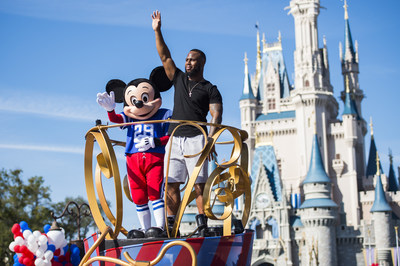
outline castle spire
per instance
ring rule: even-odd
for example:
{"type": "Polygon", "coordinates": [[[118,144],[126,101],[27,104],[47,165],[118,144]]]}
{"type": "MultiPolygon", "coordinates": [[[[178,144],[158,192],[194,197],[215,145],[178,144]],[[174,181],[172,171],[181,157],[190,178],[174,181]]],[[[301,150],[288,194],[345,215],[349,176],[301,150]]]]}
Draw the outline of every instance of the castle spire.
{"type": "Polygon", "coordinates": [[[370,211],[371,212],[383,212],[392,211],[392,210],[386,199],[385,193],[383,187],[381,179],[380,164],[379,155],[378,157],[378,152],[376,152],[376,166],[377,170],[376,174],[377,178],[375,189],[375,199],[372,207],[370,211]]]}
{"type": "Polygon", "coordinates": [[[344,54],[342,58],[345,60],[343,61],[348,61],[355,62],[356,57],[353,44],[350,28],[349,21],[347,1],[345,0],[344,4],[345,16],[344,14],[345,22],[345,41],[344,54]]]}
{"type": "Polygon", "coordinates": [[[249,99],[255,99],[255,96],[254,96],[251,84],[251,81],[248,69],[248,62],[247,53],[245,53],[244,64],[245,62],[244,79],[243,92],[241,97],[240,100],[249,99]]]}
{"type": "Polygon", "coordinates": [[[262,63],[261,53],[260,40],[259,24],[257,21],[256,25],[257,33],[257,51],[256,68],[255,79],[256,85],[259,80],[261,71],[262,63]]]}
{"type": "Polygon", "coordinates": [[[351,98],[349,84],[349,78],[347,74],[346,77],[346,85],[345,92],[346,90],[345,103],[344,108],[343,115],[353,115],[357,117],[358,120],[359,118],[359,117],[355,103],[353,99],[351,98]]]}
{"type": "MultiPolygon", "coordinates": [[[[371,138],[370,147],[368,160],[366,173],[366,177],[373,176],[374,176],[377,171],[377,163],[376,165],[377,158],[376,153],[377,155],[377,150],[375,142],[373,133],[373,129],[372,118],[370,118],[371,136],[371,138]]],[[[380,164],[379,165],[379,170],[382,171],[382,168],[380,164]]]]}
{"type": "Polygon", "coordinates": [[[314,134],[312,149],[311,157],[309,167],[309,169],[305,179],[304,178],[303,184],[308,183],[331,183],[331,181],[325,171],[319,146],[317,134],[314,134]]]}
{"type": "Polygon", "coordinates": [[[395,174],[393,167],[393,157],[392,152],[389,148],[389,162],[390,162],[388,178],[388,191],[398,191],[399,185],[397,182],[395,174]]]}

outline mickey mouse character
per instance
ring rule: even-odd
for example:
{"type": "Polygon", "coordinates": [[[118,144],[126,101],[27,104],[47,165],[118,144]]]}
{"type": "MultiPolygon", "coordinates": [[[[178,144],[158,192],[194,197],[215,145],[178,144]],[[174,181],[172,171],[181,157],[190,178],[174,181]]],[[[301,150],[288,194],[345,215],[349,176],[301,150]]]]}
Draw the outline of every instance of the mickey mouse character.
{"type": "MultiPolygon", "coordinates": [[[[168,123],[144,123],[120,127],[123,129],[127,128],[127,137],[125,154],[127,163],[127,173],[132,200],[136,205],[137,214],[142,230],[131,230],[128,235],[129,238],[156,237],[161,235],[165,224],[164,207],[164,200],[162,199],[163,181],[163,165],[165,150],[165,146],[169,139],[168,132],[168,123]],[[148,200],[152,201],[152,205],[154,216],[156,223],[156,227],[151,227],[151,216],[148,204],[148,200]]],[[[171,88],[172,84],[167,77],[163,67],[157,67],[152,72],[149,79],[142,78],[133,80],[127,84],[120,80],[116,79],[110,80],[106,86],[106,92],[97,94],[97,101],[108,113],[109,121],[116,123],[125,123],[141,121],[161,120],[165,120],[171,117],[172,111],[168,109],[161,108],[162,102],[160,93],[171,88]],[[115,114],[116,103],[124,103],[123,113],[119,114],[115,114]]]]}

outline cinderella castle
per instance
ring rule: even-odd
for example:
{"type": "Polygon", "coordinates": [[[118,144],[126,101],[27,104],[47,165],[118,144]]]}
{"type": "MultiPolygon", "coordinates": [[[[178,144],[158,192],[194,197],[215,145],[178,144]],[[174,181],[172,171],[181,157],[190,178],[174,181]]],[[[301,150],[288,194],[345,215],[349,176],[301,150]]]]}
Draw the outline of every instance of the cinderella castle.
{"type": "MultiPolygon", "coordinates": [[[[240,100],[241,127],[249,133],[248,143],[249,147],[253,198],[248,226],[256,231],[251,265],[370,265],[374,263],[381,265],[399,265],[396,246],[397,227],[400,215],[400,202],[399,183],[391,162],[387,176],[383,173],[374,139],[372,120],[369,126],[362,114],[363,90],[359,83],[359,62],[358,45],[352,38],[346,1],[344,3],[344,44],[340,46],[340,56],[343,80],[340,103],[335,99],[330,79],[330,70],[326,40],[320,47],[318,35],[317,19],[321,8],[319,0],[291,0],[288,9],[294,19],[295,31],[294,72],[294,84],[290,84],[282,52],[281,37],[274,43],[267,43],[257,31],[257,53],[255,73],[251,75],[248,70],[247,58],[245,54],[243,94],[240,100]],[[365,135],[369,129],[371,135],[369,154],[365,150],[365,135]],[[343,111],[339,113],[339,105],[343,105],[343,111]]],[[[236,212],[240,214],[243,206],[238,202],[236,212]]]]}

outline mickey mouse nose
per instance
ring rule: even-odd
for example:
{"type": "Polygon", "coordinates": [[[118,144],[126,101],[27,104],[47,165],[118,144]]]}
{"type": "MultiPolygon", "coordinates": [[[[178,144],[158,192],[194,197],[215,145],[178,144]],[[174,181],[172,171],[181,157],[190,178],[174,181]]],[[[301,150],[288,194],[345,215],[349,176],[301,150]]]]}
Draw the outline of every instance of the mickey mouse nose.
{"type": "Polygon", "coordinates": [[[143,101],[137,101],[136,100],[135,105],[137,108],[142,108],[143,106],[143,101]]]}

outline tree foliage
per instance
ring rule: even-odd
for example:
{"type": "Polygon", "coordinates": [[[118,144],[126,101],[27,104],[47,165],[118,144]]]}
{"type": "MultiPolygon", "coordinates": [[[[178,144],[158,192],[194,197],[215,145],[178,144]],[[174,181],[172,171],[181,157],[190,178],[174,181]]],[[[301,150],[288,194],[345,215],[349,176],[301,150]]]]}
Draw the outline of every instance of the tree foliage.
{"type": "Polygon", "coordinates": [[[44,177],[36,176],[29,178],[26,183],[21,177],[23,171],[19,169],[13,170],[8,170],[2,169],[0,172],[0,253],[0,262],[10,255],[8,247],[13,239],[13,235],[11,232],[11,227],[16,223],[22,221],[26,221],[32,230],[38,230],[43,231],[43,226],[47,223],[51,222],[50,209],[51,202],[50,195],[50,188],[44,185],[44,177]]]}
{"type": "Polygon", "coordinates": [[[87,235],[90,228],[97,228],[93,219],[90,213],[90,210],[86,200],[79,196],[74,198],[72,197],[68,197],[63,201],[56,203],[52,205],[54,216],[60,217],[57,221],[60,227],[64,228],[65,234],[67,240],[74,240],[79,238],[78,231],[78,216],[80,225],[79,232],[81,238],[87,235]]]}
{"type": "MultiPolygon", "coordinates": [[[[85,206],[86,200],[81,197],[68,197],[63,201],[56,203],[52,203],[50,195],[50,187],[45,186],[43,177],[39,176],[35,176],[27,179],[22,178],[22,169],[10,170],[0,169],[0,266],[7,261],[12,262],[12,254],[8,247],[13,240],[13,236],[11,229],[14,224],[23,221],[27,222],[31,230],[38,230],[44,233],[43,226],[47,224],[51,224],[54,220],[51,214],[51,211],[57,217],[61,215],[69,202],[76,202],[77,206],[81,206],[80,235],[82,238],[86,236],[90,228],[96,228],[91,215],[87,216],[81,215],[86,212],[90,214],[89,209],[85,206]]],[[[67,241],[78,239],[78,229],[76,217],[77,211],[76,206],[72,203],[62,218],[57,219],[58,225],[64,228],[67,241]]]]}

